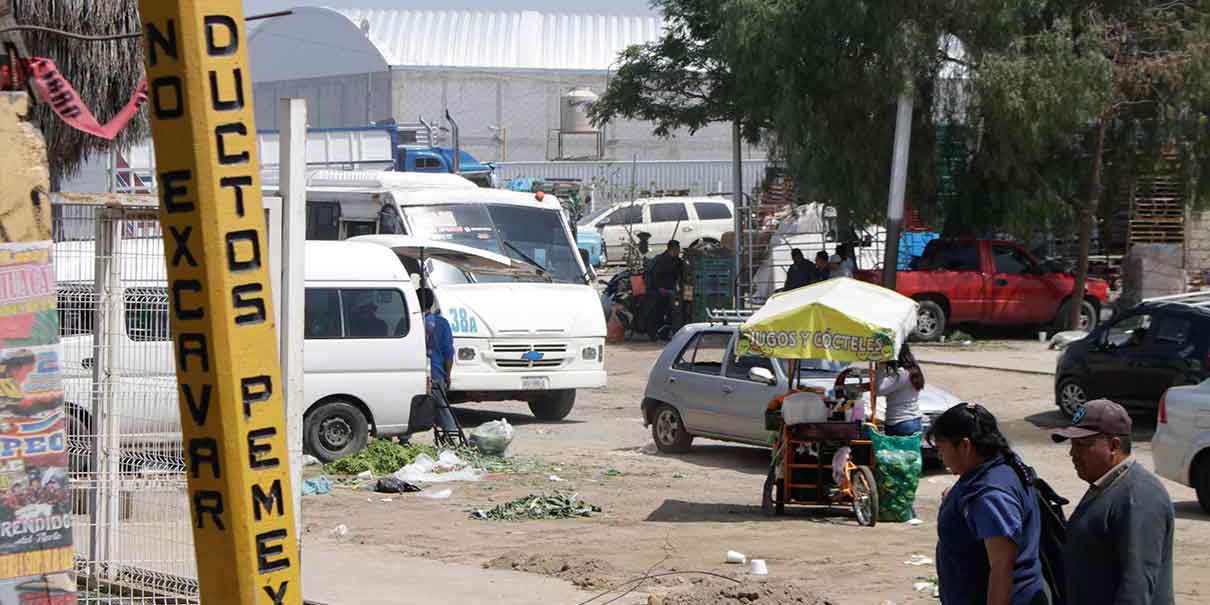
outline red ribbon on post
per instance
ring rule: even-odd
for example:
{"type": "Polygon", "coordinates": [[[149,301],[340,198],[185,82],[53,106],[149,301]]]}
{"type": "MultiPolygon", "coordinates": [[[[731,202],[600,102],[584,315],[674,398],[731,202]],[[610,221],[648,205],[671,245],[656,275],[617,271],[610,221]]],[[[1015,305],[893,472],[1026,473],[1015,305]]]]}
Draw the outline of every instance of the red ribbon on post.
{"type": "Polygon", "coordinates": [[[29,75],[29,82],[38,97],[44,102],[66,123],[76,129],[110,141],[128,124],[148,98],[146,77],[141,81],[130,99],[120,112],[104,125],[100,124],[71,84],[62,76],[53,60],[40,57],[35,57],[21,60],[29,75]]]}

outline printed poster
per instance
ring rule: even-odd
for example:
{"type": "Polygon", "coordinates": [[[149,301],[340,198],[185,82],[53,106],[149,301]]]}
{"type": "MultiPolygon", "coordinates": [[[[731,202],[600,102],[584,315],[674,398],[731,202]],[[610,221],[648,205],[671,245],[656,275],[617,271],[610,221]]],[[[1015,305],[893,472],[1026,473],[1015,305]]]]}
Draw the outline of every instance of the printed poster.
{"type": "Polygon", "coordinates": [[[77,601],[76,581],[73,572],[62,572],[47,575],[0,582],[0,605],[76,605],[77,601]]]}
{"type": "Polygon", "coordinates": [[[72,502],[68,476],[68,464],[62,382],[59,366],[59,329],[51,242],[0,244],[0,579],[37,576],[0,583],[0,603],[75,603],[75,596],[56,596],[53,590],[29,588],[54,574],[70,569],[73,562],[72,535],[72,502]]]}

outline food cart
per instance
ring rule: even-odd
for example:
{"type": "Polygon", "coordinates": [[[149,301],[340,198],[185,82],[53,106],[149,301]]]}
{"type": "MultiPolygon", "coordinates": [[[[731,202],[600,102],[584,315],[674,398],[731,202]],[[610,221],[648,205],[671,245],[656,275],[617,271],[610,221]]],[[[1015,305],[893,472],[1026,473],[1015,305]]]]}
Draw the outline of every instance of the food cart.
{"type": "Polygon", "coordinates": [[[772,400],[766,413],[766,427],[774,432],[774,457],[763,491],[762,508],[767,514],[783,514],[786,504],[820,506],[851,505],[860,525],[874,526],[878,517],[878,493],[875,481],[873,444],[869,437],[878,413],[874,363],[896,360],[903,343],[915,327],[917,303],[891,290],[849,278],[838,278],[774,295],[742,325],[737,355],[749,354],[785,360],[790,378],[790,391],[772,400]],[[800,361],[808,358],[870,365],[865,377],[851,368],[839,374],[834,388],[824,392],[800,388],[800,361]]]}

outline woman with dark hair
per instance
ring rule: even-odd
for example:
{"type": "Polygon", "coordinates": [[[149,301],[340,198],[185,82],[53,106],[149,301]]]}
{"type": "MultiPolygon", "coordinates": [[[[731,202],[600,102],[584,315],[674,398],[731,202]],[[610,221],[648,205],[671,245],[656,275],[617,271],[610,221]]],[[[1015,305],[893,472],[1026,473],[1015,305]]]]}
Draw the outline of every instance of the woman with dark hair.
{"type": "Polygon", "coordinates": [[[945,464],[959,479],[943,498],[938,516],[938,542],[936,556],[942,604],[1047,605],[1049,600],[1040,558],[1041,518],[1031,472],[1011,449],[994,416],[982,406],[965,403],[949,409],[933,423],[926,439],[936,448],[945,464]]]}
{"type": "Polygon", "coordinates": [[[906,342],[902,347],[897,360],[879,364],[876,373],[877,393],[886,397],[886,412],[884,433],[891,436],[910,436],[920,432],[922,428],[922,416],[919,406],[919,394],[925,386],[924,375],[906,342]]]}

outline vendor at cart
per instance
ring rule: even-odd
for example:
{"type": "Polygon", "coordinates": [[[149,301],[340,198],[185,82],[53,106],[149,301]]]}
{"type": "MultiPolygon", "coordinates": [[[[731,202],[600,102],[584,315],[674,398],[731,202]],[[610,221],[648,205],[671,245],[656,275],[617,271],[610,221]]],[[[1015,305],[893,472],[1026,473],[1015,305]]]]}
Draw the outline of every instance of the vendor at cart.
{"type": "Polygon", "coordinates": [[[886,398],[886,411],[884,433],[891,436],[911,436],[921,432],[923,419],[918,402],[920,392],[924,389],[925,381],[923,373],[908,345],[904,343],[901,348],[897,360],[879,363],[876,372],[876,392],[886,398]]]}

